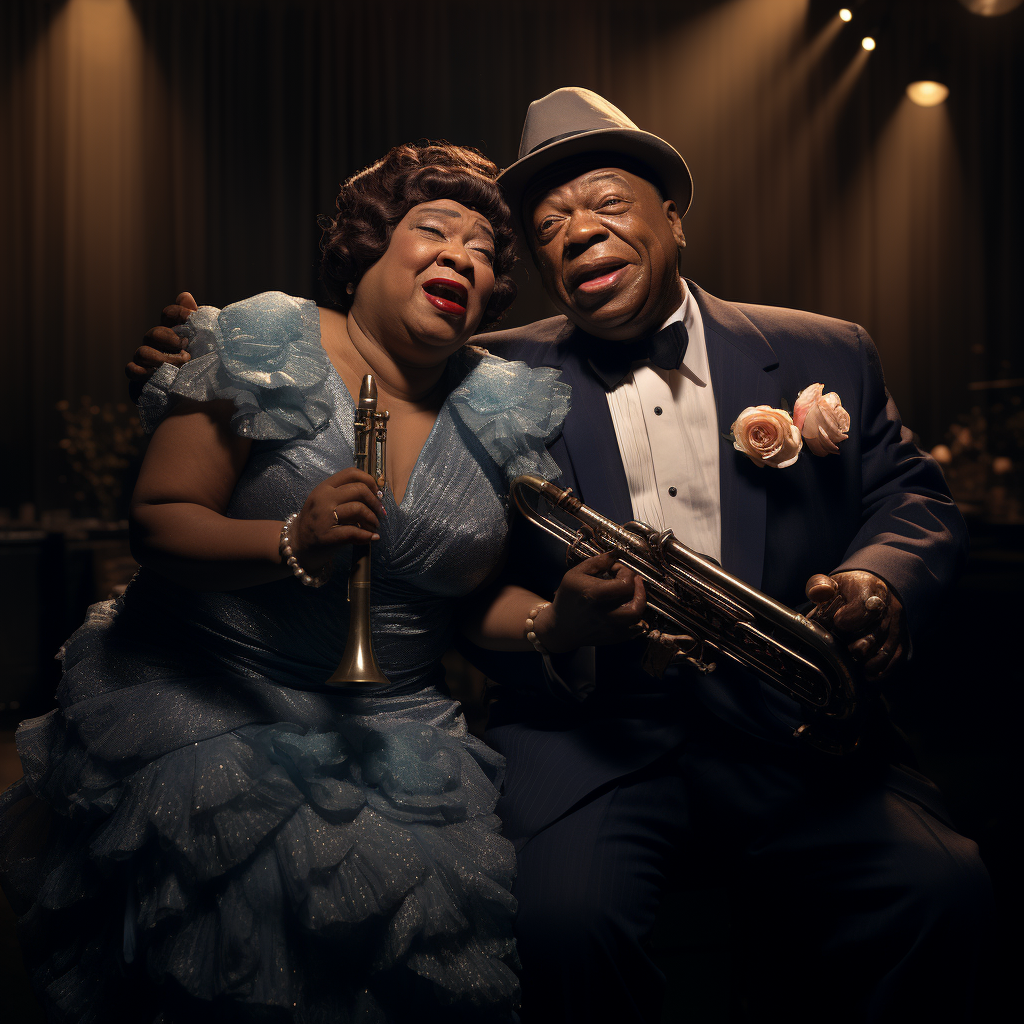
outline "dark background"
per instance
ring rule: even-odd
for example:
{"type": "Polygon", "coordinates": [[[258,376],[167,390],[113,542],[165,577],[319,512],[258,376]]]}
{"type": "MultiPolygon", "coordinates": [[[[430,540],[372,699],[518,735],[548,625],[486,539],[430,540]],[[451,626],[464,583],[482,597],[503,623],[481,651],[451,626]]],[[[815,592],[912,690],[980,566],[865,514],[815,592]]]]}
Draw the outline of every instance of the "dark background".
{"type": "MultiPolygon", "coordinates": [[[[1021,902],[1010,829],[1021,703],[1016,653],[1024,572],[1024,364],[1014,306],[1021,272],[1024,84],[1024,6],[1002,17],[977,17],[955,0],[864,0],[844,26],[836,3],[811,0],[512,0],[503,4],[254,0],[13,0],[0,7],[0,366],[0,570],[0,725],[48,707],[56,677],[52,656],[92,600],[114,591],[131,569],[120,524],[140,444],[126,400],[123,366],[160,309],[183,288],[218,306],[269,288],[317,298],[318,214],[331,211],[337,183],[401,141],[440,137],[479,147],[501,166],[514,160],[528,102],[564,84],[592,87],[683,152],[695,179],[694,204],[686,219],[685,274],[723,298],[804,308],[861,322],[875,338],[902,416],[939,457],[970,524],[974,548],[968,572],[893,694],[895,715],[910,735],[922,768],[941,783],[960,827],[979,842],[996,881],[1004,926],[1020,918],[1021,902]],[[919,77],[940,77],[951,89],[947,103],[926,110],[909,103],[903,88],[919,77]],[[870,55],[859,46],[866,32],[879,43],[870,55]]],[[[676,1000],[699,1020],[723,1020],[734,986],[723,961],[682,939],[676,1000]]],[[[994,1019],[999,984],[1018,953],[1005,926],[985,978],[981,1020],[994,1019]]],[[[504,326],[526,323],[550,311],[525,261],[517,271],[521,295],[504,326]]]]}

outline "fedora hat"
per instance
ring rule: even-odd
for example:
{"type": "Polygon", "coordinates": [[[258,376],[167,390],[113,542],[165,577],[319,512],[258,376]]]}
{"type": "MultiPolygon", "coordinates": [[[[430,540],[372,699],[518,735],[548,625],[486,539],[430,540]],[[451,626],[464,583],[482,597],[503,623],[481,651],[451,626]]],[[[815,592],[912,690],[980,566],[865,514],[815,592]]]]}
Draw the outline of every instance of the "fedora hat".
{"type": "Polygon", "coordinates": [[[692,195],[692,179],[683,158],[674,147],[654,134],[641,130],[619,109],[596,93],[578,86],[558,89],[531,103],[526,116],[518,157],[498,178],[513,212],[519,212],[528,183],[538,174],[561,160],[593,152],[620,154],[639,162],[651,169],[665,197],[675,202],[682,216],[687,211],[692,195]]]}

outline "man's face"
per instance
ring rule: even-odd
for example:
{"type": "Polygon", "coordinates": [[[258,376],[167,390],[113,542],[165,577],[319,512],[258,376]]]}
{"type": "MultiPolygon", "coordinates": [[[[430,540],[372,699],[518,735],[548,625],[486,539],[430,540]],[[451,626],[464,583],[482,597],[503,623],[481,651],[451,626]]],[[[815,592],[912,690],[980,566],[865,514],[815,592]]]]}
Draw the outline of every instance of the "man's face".
{"type": "Polygon", "coordinates": [[[682,298],[677,266],[679,248],[685,244],[676,203],[662,200],[656,188],[642,177],[621,168],[605,167],[585,171],[527,200],[524,218],[531,248],[547,293],[562,313],[586,332],[608,340],[633,340],[656,330],[677,308],[682,298]]]}

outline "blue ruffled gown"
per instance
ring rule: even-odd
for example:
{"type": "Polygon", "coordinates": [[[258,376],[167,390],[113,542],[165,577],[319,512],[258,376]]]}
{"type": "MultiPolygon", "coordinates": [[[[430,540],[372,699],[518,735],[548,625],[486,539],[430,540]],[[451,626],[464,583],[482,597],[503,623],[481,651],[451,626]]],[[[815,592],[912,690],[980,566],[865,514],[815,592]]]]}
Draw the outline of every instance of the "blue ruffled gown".
{"type": "MultiPolygon", "coordinates": [[[[25,776],[0,798],[0,875],[14,907],[33,984],[55,1021],[330,1021],[511,1020],[518,995],[512,934],[514,854],[493,812],[504,767],[500,757],[467,732],[458,704],[442,695],[440,658],[452,642],[456,601],[482,583],[499,558],[508,527],[507,479],[519,472],[555,473],[543,442],[561,427],[569,391],[551,372],[466,349],[448,361],[449,393],[398,506],[386,492],[387,515],[374,548],[371,623],[375,652],[391,686],[357,695],[324,687],[344,648],[347,628],[346,581],[351,551],[340,550],[333,579],[319,590],[290,579],[230,592],[197,594],[143,568],[119,600],[98,605],[66,644],[58,710],[20,726],[17,739],[25,776]]],[[[220,310],[204,307],[189,320],[191,361],[179,370],[165,364],[146,387],[139,412],[151,428],[175,397],[234,400],[233,429],[255,442],[227,514],[236,518],[285,518],[323,478],[353,464],[353,402],[320,345],[318,311],[312,302],[270,292],[220,310]]]]}

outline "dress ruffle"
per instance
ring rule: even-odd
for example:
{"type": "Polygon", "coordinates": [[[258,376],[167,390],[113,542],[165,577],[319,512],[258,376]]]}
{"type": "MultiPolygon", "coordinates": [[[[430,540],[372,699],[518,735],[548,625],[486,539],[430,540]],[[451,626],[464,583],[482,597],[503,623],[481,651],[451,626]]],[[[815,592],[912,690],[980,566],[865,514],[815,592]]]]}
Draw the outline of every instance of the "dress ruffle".
{"type": "Polygon", "coordinates": [[[149,762],[109,762],[91,750],[59,711],[23,724],[17,737],[27,776],[0,800],[0,849],[34,850],[48,833],[46,858],[1,864],[12,889],[30,962],[34,943],[47,952],[32,981],[60,1020],[92,1021],[92,1006],[109,1012],[125,979],[103,952],[121,946],[127,976],[140,969],[174,995],[179,1011],[197,1019],[218,1006],[251,1014],[244,1019],[322,1022],[415,1020],[423,998],[454,1020],[511,1020],[518,993],[511,925],[515,907],[510,891],[515,855],[498,833],[490,752],[464,731],[372,711],[368,714],[339,714],[332,730],[318,732],[290,722],[248,725],[169,751],[149,762]]]}
{"type": "Polygon", "coordinates": [[[314,303],[277,292],[266,292],[221,309],[201,307],[178,332],[189,339],[190,361],[179,367],[164,362],[144,386],[137,405],[140,419],[148,433],[155,429],[177,397],[199,402],[230,399],[236,407],[231,422],[236,434],[255,440],[281,440],[311,436],[326,423],[332,405],[325,385],[332,367],[319,341],[318,311],[314,303]]]}
{"type": "Polygon", "coordinates": [[[550,480],[556,478],[560,471],[545,446],[559,434],[570,406],[570,387],[559,380],[561,371],[547,367],[532,368],[523,362],[505,360],[477,348],[467,347],[460,355],[472,366],[463,381],[449,394],[453,409],[503,471],[508,481],[521,474],[534,474],[550,480]]]}

